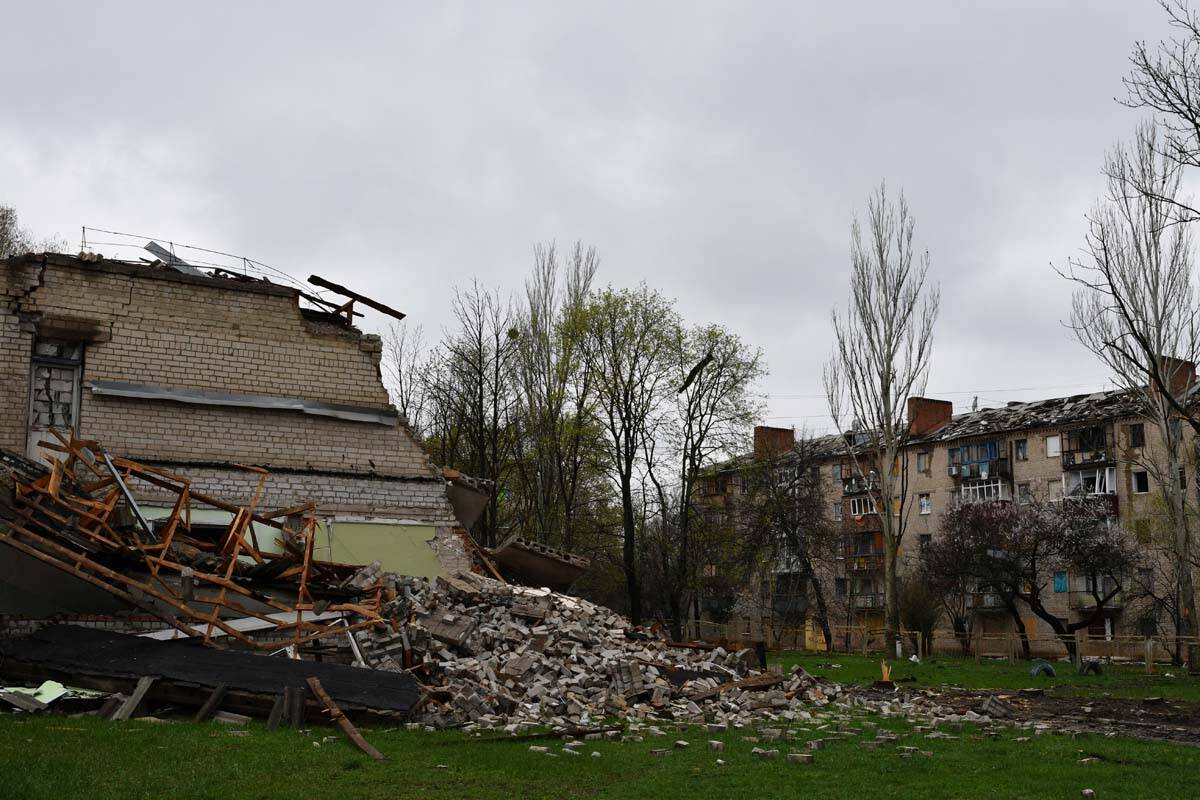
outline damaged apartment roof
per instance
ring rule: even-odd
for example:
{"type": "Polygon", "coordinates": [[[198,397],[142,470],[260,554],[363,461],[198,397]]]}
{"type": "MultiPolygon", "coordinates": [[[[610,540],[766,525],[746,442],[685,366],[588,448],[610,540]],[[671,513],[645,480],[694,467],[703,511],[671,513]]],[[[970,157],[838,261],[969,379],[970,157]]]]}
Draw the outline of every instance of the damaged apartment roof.
{"type": "Polygon", "coordinates": [[[1012,402],[1003,407],[982,409],[953,416],[951,422],[918,441],[937,442],[1015,431],[1064,426],[1134,416],[1141,414],[1142,401],[1138,395],[1127,390],[1114,390],[1027,402],[1012,402]]]}
{"type": "MultiPolygon", "coordinates": [[[[1124,389],[1113,390],[1026,402],[1012,402],[1002,407],[982,409],[953,415],[950,422],[933,432],[910,440],[910,444],[941,443],[1026,430],[1064,427],[1137,416],[1142,413],[1142,400],[1138,394],[1124,389]]],[[[849,455],[845,437],[840,434],[829,434],[798,442],[805,456],[820,461],[849,455]]],[[[715,472],[737,470],[753,456],[746,453],[715,466],[715,472]]]]}

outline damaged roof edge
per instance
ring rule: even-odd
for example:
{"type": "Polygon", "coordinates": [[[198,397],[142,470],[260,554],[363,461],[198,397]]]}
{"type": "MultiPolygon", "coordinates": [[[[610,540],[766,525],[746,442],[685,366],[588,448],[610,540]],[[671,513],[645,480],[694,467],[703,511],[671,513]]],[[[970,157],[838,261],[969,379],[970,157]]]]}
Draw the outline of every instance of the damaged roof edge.
{"type": "Polygon", "coordinates": [[[312,415],[330,417],[348,421],[376,424],[393,427],[400,424],[400,414],[393,409],[378,409],[332,404],[297,398],[233,394],[109,381],[91,381],[86,384],[94,394],[105,396],[170,401],[189,404],[263,409],[267,410],[294,411],[312,415]]]}

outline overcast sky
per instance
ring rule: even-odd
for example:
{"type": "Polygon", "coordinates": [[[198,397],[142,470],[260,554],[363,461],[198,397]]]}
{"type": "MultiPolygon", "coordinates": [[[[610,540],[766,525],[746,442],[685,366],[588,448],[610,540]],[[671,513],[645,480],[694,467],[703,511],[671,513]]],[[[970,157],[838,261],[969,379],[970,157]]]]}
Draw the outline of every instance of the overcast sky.
{"type": "Polygon", "coordinates": [[[599,248],[602,281],[627,286],[643,280],[672,297],[689,321],[723,323],[766,351],[770,424],[827,429],[819,374],[830,349],[829,308],[845,302],[850,224],[880,180],[905,190],[943,295],[929,389],[965,410],[977,394],[982,405],[1076,393],[1103,386],[1107,375],[1061,328],[1071,290],[1049,268],[1078,252],[1105,148],[1131,133],[1140,115],[1116,103],[1132,43],[1165,35],[1164,16],[1150,0],[892,2],[674,3],[419,4],[285,3],[217,8],[215,3],[11,3],[5,8],[4,99],[0,103],[0,203],[15,206],[30,229],[78,244],[81,225],[144,234],[249,256],[303,278],[314,271],[402,309],[434,335],[447,323],[451,289],[477,276],[486,284],[519,289],[537,241],[580,239],[599,248]]]}

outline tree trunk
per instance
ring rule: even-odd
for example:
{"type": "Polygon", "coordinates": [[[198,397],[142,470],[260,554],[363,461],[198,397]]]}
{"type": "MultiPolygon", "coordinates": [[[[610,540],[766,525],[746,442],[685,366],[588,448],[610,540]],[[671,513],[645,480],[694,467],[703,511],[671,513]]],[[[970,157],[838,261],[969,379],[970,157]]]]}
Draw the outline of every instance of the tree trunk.
{"type": "Polygon", "coordinates": [[[635,544],[635,522],[631,481],[627,474],[621,476],[622,518],[624,531],[623,558],[629,605],[629,614],[632,625],[641,625],[641,607],[640,586],[637,573],[637,564],[635,544]]]}
{"type": "Polygon", "coordinates": [[[828,610],[822,589],[815,575],[810,575],[810,580],[813,590],[816,609],[816,615],[817,621],[821,628],[827,651],[833,651],[833,635],[829,619],[828,610]]]}
{"type": "MultiPolygon", "coordinates": [[[[884,650],[890,658],[894,654],[896,643],[899,639],[901,627],[897,585],[897,548],[893,538],[885,532],[885,540],[887,544],[885,558],[885,645],[884,650]]],[[[880,513],[891,515],[890,507],[880,513]]]]}

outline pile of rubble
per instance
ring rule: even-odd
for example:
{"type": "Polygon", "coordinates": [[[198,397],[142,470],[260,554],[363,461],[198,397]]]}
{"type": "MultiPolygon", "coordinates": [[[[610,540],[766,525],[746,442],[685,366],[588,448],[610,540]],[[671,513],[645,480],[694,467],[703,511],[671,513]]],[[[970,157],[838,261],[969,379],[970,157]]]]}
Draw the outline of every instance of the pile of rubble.
{"type": "Polygon", "coordinates": [[[632,627],[626,619],[604,607],[564,594],[503,584],[477,575],[435,581],[386,575],[382,580],[395,596],[381,612],[392,622],[393,633],[361,632],[356,636],[364,662],[375,669],[406,670],[422,679],[427,697],[421,721],[438,726],[465,725],[514,731],[529,726],[587,727],[605,719],[640,720],[650,718],[738,726],[767,715],[787,720],[806,718],[810,707],[827,705],[846,693],[839,686],[823,683],[798,668],[788,675],[762,670],[754,651],[673,646],[658,635],[632,627]]]}

